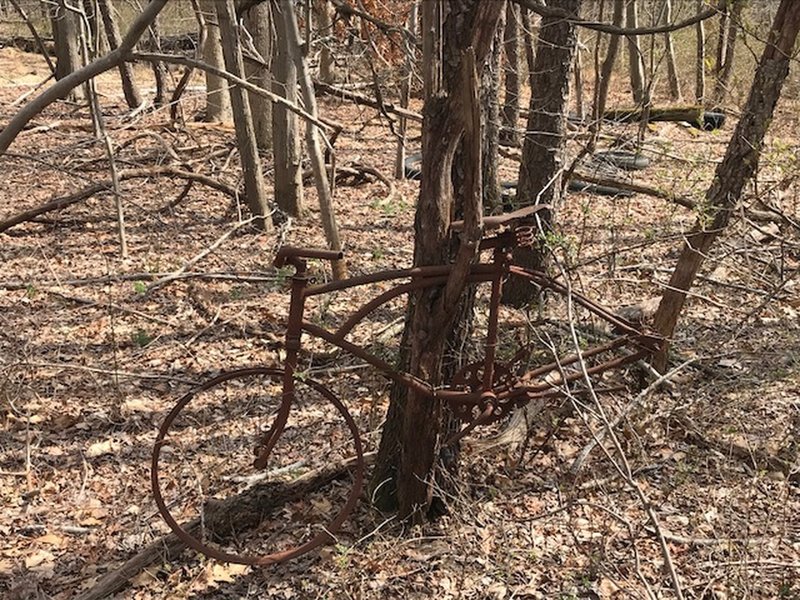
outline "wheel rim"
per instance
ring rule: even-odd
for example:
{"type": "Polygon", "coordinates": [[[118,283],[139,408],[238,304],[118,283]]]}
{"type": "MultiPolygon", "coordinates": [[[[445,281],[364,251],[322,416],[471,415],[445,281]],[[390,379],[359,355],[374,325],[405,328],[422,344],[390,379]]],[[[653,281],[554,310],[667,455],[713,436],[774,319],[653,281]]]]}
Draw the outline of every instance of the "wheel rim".
{"type": "MultiPolygon", "coordinates": [[[[306,380],[297,383],[310,389],[331,405],[334,413],[343,418],[343,430],[350,438],[349,442],[355,455],[355,463],[352,486],[342,507],[332,518],[327,518],[321,531],[302,543],[264,554],[238,553],[218,548],[190,533],[191,528],[180,524],[173,514],[164,492],[164,480],[160,472],[166,449],[176,444],[171,441],[170,431],[183,411],[203,393],[221,389],[225,383],[261,378],[278,387],[285,373],[282,369],[266,368],[252,368],[226,372],[212,379],[180,398],[161,425],[154,445],[151,466],[151,480],[154,497],[160,513],[172,531],[191,548],[220,561],[252,565],[264,565],[282,562],[303,554],[331,540],[333,534],[348,517],[357,503],[363,486],[363,448],[355,421],[342,403],[329,389],[315,381],[306,380]]],[[[201,527],[206,504],[211,498],[200,495],[200,523],[201,527]]],[[[195,519],[187,524],[197,526],[195,519]]],[[[247,390],[247,385],[239,390],[247,390]]],[[[254,436],[251,441],[255,444],[254,436]]]]}

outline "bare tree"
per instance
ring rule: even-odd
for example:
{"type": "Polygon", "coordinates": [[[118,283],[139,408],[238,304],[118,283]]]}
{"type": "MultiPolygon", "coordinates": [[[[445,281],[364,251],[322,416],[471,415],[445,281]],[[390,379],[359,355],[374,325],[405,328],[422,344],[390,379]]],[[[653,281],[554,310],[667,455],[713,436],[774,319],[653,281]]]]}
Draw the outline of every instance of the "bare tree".
{"type": "MultiPolygon", "coordinates": [[[[299,134],[296,115],[281,105],[273,106],[273,153],[275,166],[274,175],[274,193],[276,202],[281,209],[288,214],[296,217],[302,215],[303,205],[302,163],[301,138],[299,134]]],[[[298,96],[296,67],[288,49],[289,42],[281,5],[275,3],[273,15],[276,33],[276,41],[273,59],[273,91],[297,105],[298,96]]]]}
{"type": "MultiPolygon", "coordinates": [[[[272,85],[271,67],[273,50],[273,29],[270,2],[263,2],[252,7],[244,14],[244,23],[250,38],[244,38],[248,48],[254,55],[254,59],[246,62],[245,67],[248,80],[265,89],[270,89],[272,85]]],[[[256,139],[259,148],[265,150],[272,149],[272,101],[258,94],[249,93],[249,100],[252,112],[253,122],[256,139]]]]}
{"type": "Polygon", "coordinates": [[[727,29],[724,36],[725,44],[724,52],[721,53],[724,57],[723,63],[716,68],[716,78],[714,96],[714,101],[718,104],[722,102],[730,87],[730,81],[734,64],[736,43],[743,9],[745,4],[745,0],[734,0],[729,15],[726,21],[727,25],[727,29]]]}
{"type": "MultiPolygon", "coordinates": [[[[339,251],[343,249],[333,207],[332,192],[325,165],[318,127],[309,121],[307,124],[306,137],[308,152],[315,180],[322,223],[329,249],[339,251]]],[[[303,44],[291,0],[280,0],[281,13],[287,38],[287,48],[297,72],[297,78],[306,108],[311,115],[317,117],[317,104],[312,81],[308,69],[305,57],[302,52],[303,44]]],[[[343,279],[347,273],[345,260],[333,261],[333,274],[335,279],[343,279]]]]}
{"type": "MultiPolygon", "coordinates": [[[[637,105],[641,105],[645,103],[645,94],[644,69],[641,50],[638,43],[638,36],[634,35],[627,35],[627,41],[631,89],[634,101],[637,105]]],[[[628,0],[626,7],[626,27],[630,29],[634,29],[638,28],[638,4],[637,0],[628,0]]]]}
{"type": "MultiPolygon", "coordinates": [[[[681,94],[680,83],[677,70],[675,51],[671,32],[665,32],[664,37],[665,51],[667,64],[668,78],[670,89],[670,93],[673,99],[677,99],[681,98],[681,94]]],[[[663,15],[664,13],[664,21],[667,25],[672,22],[672,0],[664,0],[663,15]]]]}
{"type": "MultiPolygon", "coordinates": [[[[407,36],[403,39],[405,56],[401,74],[400,93],[400,104],[402,108],[407,109],[409,105],[411,94],[411,86],[416,56],[415,46],[407,36]]],[[[403,179],[405,175],[405,167],[408,121],[407,117],[401,115],[398,120],[397,141],[397,148],[395,160],[395,179],[403,179]]],[[[416,33],[419,13],[419,0],[413,0],[406,23],[407,30],[416,33]]]]}
{"type": "Polygon", "coordinates": [[[500,131],[500,140],[504,143],[511,145],[517,145],[520,139],[518,124],[520,112],[519,108],[520,84],[520,70],[521,64],[519,47],[520,35],[520,7],[513,2],[507,2],[506,11],[503,44],[505,58],[503,71],[504,75],[505,93],[502,107],[501,118],[502,127],[500,131]]]}
{"type": "MultiPolygon", "coordinates": [[[[602,117],[605,111],[609,89],[618,52],[621,36],[617,34],[610,34],[608,45],[600,72],[593,116],[593,121],[598,122],[602,117]]],[[[614,0],[614,4],[612,20],[613,25],[617,27],[623,27],[625,16],[625,0],[614,0]]]]}
{"type": "Polygon", "coordinates": [[[151,0],[131,24],[128,31],[122,41],[120,48],[96,59],[84,67],[64,77],[32,99],[26,104],[11,118],[0,132],[0,154],[4,153],[31,119],[52,103],[66,95],[71,89],[84,84],[93,77],[117,67],[119,63],[130,57],[133,48],[152,21],[164,7],[168,0],[151,0]]]}
{"type": "MultiPolygon", "coordinates": [[[[464,158],[472,168],[465,171],[469,179],[461,185],[465,224],[469,223],[466,240],[480,232],[481,145],[477,71],[487,58],[504,2],[486,2],[482,0],[447,0],[439,5],[441,13],[429,5],[440,3],[423,2],[423,39],[424,53],[426,100],[423,136],[423,171],[415,222],[415,265],[438,264],[450,256],[448,228],[455,202],[451,177],[455,150],[460,141],[464,146],[464,158]],[[440,15],[443,39],[440,45],[436,42],[440,15]],[[440,49],[443,60],[437,58],[440,49]]],[[[418,521],[425,519],[433,497],[433,485],[438,467],[443,420],[442,404],[439,399],[411,391],[391,404],[380,447],[373,483],[373,488],[396,488],[400,516],[418,521]]],[[[435,385],[440,380],[444,350],[457,313],[468,267],[474,255],[474,249],[459,253],[453,273],[443,290],[425,290],[411,299],[406,329],[409,371],[435,385]]]]}
{"type": "MultiPolygon", "coordinates": [[[[499,93],[500,89],[500,69],[504,30],[505,10],[499,20],[498,26],[488,58],[483,67],[481,74],[480,96],[482,120],[482,204],[488,210],[496,211],[500,207],[500,186],[498,170],[499,165],[500,115],[499,93]]],[[[472,165],[463,165],[467,168],[472,168],[472,165]]]]}
{"type": "Polygon", "coordinates": [[[329,0],[314,0],[313,5],[315,15],[322,40],[321,40],[319,64],[319,77],[321,82],[328,83],[333,83],[335,80],[335,63],[331,47],[331,42],[333,38],[333,25],[332,14],[333,8],[329,0]]]}
{"type": "MultiPolygon", "coordinates": [[[[238,149],[241,160],[244,179],[246,203],[255,217],[260,217],[255,221],[256,227],[268,231],[271,227],[266,196],[266,191],[247,92],[238,86],[233,86],[230,91],[230,95],[238,149]]],[[[217,4],[217,13],[222,41],[222,47],[227,71],[240,78],[244,76],[244,69],[239,32],[233,0],[220,0],[217,4]]]]}
{"type": "MultiPolygon", "coordinates": [[[[698,103],[702,104],[705,100],[706,91],[705,64],[705,50],[706,44],[704,20],[699,20],[696,25],[696,47],[695,70],[695,97],[698,103]]],[[[697,0],[698,11],[702,10],[704,2],[703,0],[697,0]]]]}
{"type": "MultiPolygon", "coordinates": [[[[113,7],[109,0],[97,0],[97,3],[104,27],[108,44],[110,50],[115,50],[120,46],[121,40],[120,32],[113,11],[113,7]]],[[[138,108],[143,102],[141,94],[135,82],[132,66],[130,63],[124,62],[119,67],[123,91],[126,102],[130,108],[138,108]]]]}
{"type": "MultiPolygon", "coordinates": [[[[706,210],[686,237],[682,252],[654,317],[654,323],[658,331],[668,339],[672,337],[688,291],[714,242],[727,226],[745,185],[757,171],[762,146],[788,73],[794,47],[800,28],[800,3],[795,0],[782,0],[778,8],[765,49],[759,62],[747,102],[722,161],[717,167],[713,181],[706,194],[706,210]]],[[[656,368],[664,372],[667,360],[666,350],[656,358],[656,368]]]]}
{"type": "MultiPolygon", "coordinates": [[[[522,153],[517,192],[517,204],[524,206],[539,203],[558,205],[562,197],[562,172],[571,70],[573,64],[577,41],[576,27],[572,21],[554,16],[543,16],[541,23],[534,70],[528,120],[522,153]]],[[[503,288],[503,302],[516,306],[526,306],[535,296],[535,290],[525,281],[512,277],[503,288]]],[[[543,256],[537,249],[519,248],[514,251],[517,263],[534,268],[542,268],[543,256]]],[[[575,16],[579,15],[582,0],[554,0],[547,6],[559,9],[575,16]]],[[[549,219],[549,214],[542,217],[549,219]]]]}
{"type": "MultiPolygon", "coordinates": [[[[227,82],[223,78],[206,71],[206,122],[230,122],[232,117],[230,99],[227,82]]],[[[225,65],[222,50],[220,30],[216,13],[215,0],[200,0],[200,6],[205,20],[207,32],[203,52],[204,61],[217,68],[224,69],[225,65]]]]}
{"type": "MultiPolygon", "coordinates": [[[[56,58],[56,66],[55,77],[57,81],[63,79],[83,66],[80,47],[81,26],[80,17],[77,13],[66,6],[65,0],[57,0],[52,10],[51,20],[56,58]]],[[[69,99],[76,101],[84,100],[87,96],[83,87],[79,86],[71,89],[68,94],[69,99]]]]}

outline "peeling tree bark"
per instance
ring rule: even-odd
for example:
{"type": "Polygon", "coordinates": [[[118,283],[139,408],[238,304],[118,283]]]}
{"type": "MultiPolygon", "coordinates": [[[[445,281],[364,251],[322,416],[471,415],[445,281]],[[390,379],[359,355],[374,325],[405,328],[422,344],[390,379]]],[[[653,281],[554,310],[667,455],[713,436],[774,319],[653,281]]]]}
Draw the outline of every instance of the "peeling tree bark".
{"type": "MultiPolygon", "coordinates": [[[[687,237],[680,257],[654,317],[654,324],[659,333],[669,339],[673,334],[688,291],[693,283],[697,273],[715,240],[726,228],[744,187],[756,172],[765,135],[773,116],[785,80],[788,74],[793,48],[800,29],[800,3],[795,0],[782,0],[775,17],[767,45],[760,60],[745,108],[729,144],[724,158],[717,168],[714,179],[706,194],[706,210],[687,237]]],[[[666,350],[655,358],[655,366],[661,373],[665,371],[667,360],[666,350]]]]}
{"type": "MultiPolygon", "coordinates": [[[[410,298],[410,311],[404,336],[408,343],[409,372],[436,385],[440,382],[444,350],[458,312],[467,273],[477,247],[475,241],[479,235],[481,186],[480,118],[476,73],[486,58],[505,3],[479,0],[450,0],[440,5],[444,40],[437,44],[439,16],[428,1],[423,3],[423,59],[427,94],[424,111],[422,179],[415,221],[415,265],[442,264],[450,259],[449,225],[455,201],[452,179],[454,155],[463,135],[462,155],[468,168],[464,169],[465,179],[461,185],[466,233],[462,240],[451,277],[444,288],[424,290],[410,298]],[[435,60],[440,48],[445,63],[435,60]]],[[[396,487],[400,516],[419,522],[425,520],[433,497],[433,486],[439,463],[440,437],[443,432],[443,407],[440,401],[407,390],[390,407],[379,451],[373,489],[396,487]]]]}

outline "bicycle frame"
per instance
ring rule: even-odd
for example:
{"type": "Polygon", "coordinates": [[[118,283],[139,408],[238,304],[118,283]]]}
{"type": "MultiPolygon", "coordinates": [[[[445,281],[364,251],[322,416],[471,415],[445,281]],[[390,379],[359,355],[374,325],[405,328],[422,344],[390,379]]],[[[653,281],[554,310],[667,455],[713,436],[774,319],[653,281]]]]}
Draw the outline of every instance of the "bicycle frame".
{"type": "Polygon", "coordinates": [[[467,278],[469,284],[485,283],[491,285],[487,334],[483,345],[481,382],[479,388],[466,391],[443,388],[438,389],[407,372],[400,371],[364,348],[345,339],[355,326],[375,309],[399,296],[446,283],[452,269],[451,265],[422,266],[407,269],[383,271],[324,284],[313,284],[308,274],[305,258],[338,259],[342,254],[324,250],[289,247],[282,249],[275,263],[290,263],[296,268],[291,280],[290,306],[285,342],[286,353],[283,383],[283,400],[274,424],[258,444],[258,457],[253,466],[263,468],[287,421],[294,397],[294,383],[303,332],[317,337],[363,360],[392,380],[425,396],[446,401],[457,416],[470,420],[466,428],[448,440],[451,444],[478,425],[500,418],[508,412],[508,407],[524,405],[534,399],[564,396],[563,391],[545,382],[534,385],[514,385],[498,386],[494,385],[500,303],[505,278],[513,274],[527,278],[540,287],[569,298],[615,327],[622,335],[608,343],[552,362],[520,375],[518,379],[529,380],[602,353],[632,345],[638,349],[628,354],[562,377],[564,384],[633,362],[655,351],[661,342],[660,337],[641,331],[631,323],[542,273],[513,265],[511,251],[516,244],[515,232],[507,231],[481,241],[480,250],[492,250],[492,261],[473,264],[467,278]],[[303,319],[307,298],[365,285],[403,279],[410,281],[396,285],[362,305],[334,332],[303,319]],[[477,406],[480,414],[477,418],[470,417],[477,406]]]}

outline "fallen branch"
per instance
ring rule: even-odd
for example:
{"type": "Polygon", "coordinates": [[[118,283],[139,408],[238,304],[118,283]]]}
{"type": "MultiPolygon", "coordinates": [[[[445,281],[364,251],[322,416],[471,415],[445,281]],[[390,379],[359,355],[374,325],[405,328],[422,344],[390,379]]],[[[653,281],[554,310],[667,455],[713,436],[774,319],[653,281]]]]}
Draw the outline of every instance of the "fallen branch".
{"type": "MultiPolygon", "coordinates": [[[[64,197],[57,198],[35,208],[23,212],[0,222],[0,234],[12,227],[31,220],[43,214],[62,209],[87,199],[96,194],[113,191],[113,184],[112,180],[106,180],[64,197]]],[[[144,178],[160,176],[171,176],[199,182],[233,197],[237,197],[237,191],[232,187],[214,178],[168,165],[161,165],[156,167],[123,170],[118,173],[119,181],[138,178],[144,178]]]]}
{"type": "Polygon", "coordinates": [[[264,218],[259,216],[242,221],[237,224],[222,235],[209,246],[188,261],[177,270],[160,278],[148,286],[146,292],[149,293],[161,287],[166,284],[179,278],[185,271],[210,254],[226,241],[231,235],[241,228],[259,219],[264,218]]]}
{"type": "MultiPolygon", "coordinates": [[[[692,210],[698,210],[698,203],[692,199],[657,188],[609,177],[603,177],[580,171],[576,171],[571,175],[571,180],[579,180],[590,184],[614,187],[624,191],[630,191],[666,200],[692,210]]],[[[764,222],[785,223],[788,219],[777,211],[764,211],[749,209],[744,214],[755,222],[764,222]]],[[[521,162],[521,153],[517,150],[500,147],[500,156],[521,162]]]]}
{"type": "MultiPolygon", "coordinates": [[[[297,499],[346,475],[357,460],[353,458],[306,474],[291,482],[283,483],[260,484],[208,507],[205,512],[203,524],[205,531],[216,539],[223,540],[242,530],[255,527],[274,510],[288,502],[297,499]]],[[[130,579],[146,567],[157,563],[175,560],[187,546],[175,534],[171,533],[152,542],[117,569],[104,576],[91,588],[79,596],[75,600],[100,600],[125,587],[130,579]]],[[[200,524],[199,518],[181,526],[191,534],[196,534],[200,524]]]]}
{"type": "MultiPolygon", "coordinates": [[[[162,272],[136,272],[78,279],[58,280],[35,282],[17,280],[13,281],[0,281],[0,289],[12,290],[36,290],[42,288],[53,287],[74,286],[78,287],[82,286],[124,282],[129,281],[152,281],[171,274],[162,272]]],[[[253,271],[255,272],[186,272],[179,275],[175,279],[191,279],[246,282],[258,283],[263,282],[274,282],[280,279],[275,273],[253,271]]]]}
{"type": "Polygon", "coordinates": [[[352,101],[358,104],[368,106],[389,113],[393,113],[411,120],[421,123],[423,119],[422,115],[416,112],[395,105],[391,103],[381,102],[373,98],[319,81],[314,81],[314,87],[316,92],[327,95],[352,101]]]}

